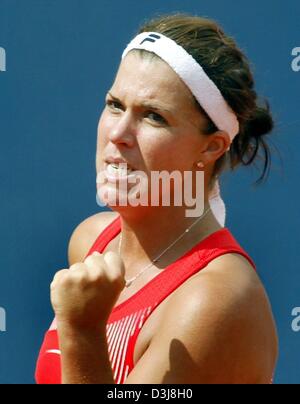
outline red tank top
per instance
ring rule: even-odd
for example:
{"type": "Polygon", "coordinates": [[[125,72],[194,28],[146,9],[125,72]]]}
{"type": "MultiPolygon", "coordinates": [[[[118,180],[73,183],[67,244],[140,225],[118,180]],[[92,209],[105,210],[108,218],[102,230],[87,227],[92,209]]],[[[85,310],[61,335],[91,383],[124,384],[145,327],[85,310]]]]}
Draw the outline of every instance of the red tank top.
{"type": "MultiPolygon", "coordinates": [[[[186,280],[209,264],[208,263],[217,257],[227,253],[238,253],[246,257],[255,270],[256,268],[254,262],[238,243],[229,230],[225,227],[213,233],[200,242],[180,258],[168,266],[164,270],[128,299],[113,308],[107,323],[107,339],[109,356],[116,384],[123,384],[134,365],[133,359],[135,343],[143,325],[158,305],[186,280]]],[[[35,376],[38,384],[61,384],[61,369],[58,337],[54,320],[44,339],[38,358],[35,376]]],[[[86,257],[96,251],[102,252],[110,241],[119,234],[121,227],[120,217],[118,217],[101,233],[91,248],[86,257]]]]}

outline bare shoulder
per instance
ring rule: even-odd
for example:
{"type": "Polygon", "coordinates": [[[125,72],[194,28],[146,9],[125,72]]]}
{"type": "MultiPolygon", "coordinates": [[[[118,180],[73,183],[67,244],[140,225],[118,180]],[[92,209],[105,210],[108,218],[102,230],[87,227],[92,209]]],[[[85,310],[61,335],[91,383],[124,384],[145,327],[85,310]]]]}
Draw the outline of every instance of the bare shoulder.
{"type": "Polygon", "coordinates": [[[208,265],[187,280],[177,289],[173,295],[173,300],[181,299],[184,296],[188,295],[201,301],[205,300],[212,304],[217,306],[220,301],[229,303],[230,299],[234,302],[240,299],[246,299],[250,293],[261,293],[264,291],[263,286],[257,274],[249,261],[240,254],[228,253],[220,256],[211,261],[208,265]]]}
{"type": "Polygon", "coordinates": [[[68,247],[68,255],[69,265],[71,265],[78,262],[82,262],[92,245],[95,241],[99,235],[109,224],[119,216],[119,214],[115,212],[101,212],[96,214],[89,217],[80,223],[74,230],[71,235],[68,247]]]}
{"type": "MultiPolygon", "coordinates": [[[[163,355],[162,348],[162,340],[169,344],[169,358],[173,356],[185,366],[187,372],[193,368],[195,376],[192,383],[210,382],[241,383],[267,383],[271,381],[277,360],[278,352],[278,345],[276,328],[268,298],[262,283],[249,262],[239,254],[228,254],[216,258],[204,269],[191,278],[177,289],[168,302],[163,316],[150,343],[150,351],[163,355]]],[[[170,376],[170,380],[178,376],[170,376]]]]}
{"type": "Polygon", "coordinates": [[[178,289],[178,293],[174,295],[174,299],[180,299],[182,294],[192,293],[193,298],[200,300],[204,299],[207,303],[216,307],[217,310],[219,304],[227,309],[235,308],[237,303],[247,302],[251,301],[251,306],[254,307],[263,303],[268,303],[266,292],[258,275],[248,260],[240,254],[236,253],[228,253],[220,256],[211,261],[207,266],[189,279],[178,289]]]}

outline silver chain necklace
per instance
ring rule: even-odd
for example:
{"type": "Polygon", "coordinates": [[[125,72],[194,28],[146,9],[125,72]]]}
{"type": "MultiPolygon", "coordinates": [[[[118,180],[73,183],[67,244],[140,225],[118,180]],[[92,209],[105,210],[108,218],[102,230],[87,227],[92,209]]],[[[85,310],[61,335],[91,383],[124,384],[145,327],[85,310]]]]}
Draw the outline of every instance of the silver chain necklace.
{"type": "MultiPolygon", "coordinates": [[[[202,216],[201,216],[190,226],[173,242],[149,264],[140,271],[136,276],[132,278],[127,280],[125,279],[126,282],[125,287],[129,287],[137,278],[155,263],[175,244],[185,235],[190,231],[192,227],[196,225],[199,221],[205,217],[207,213],[211,210],[210,206],[203,214],[202,216]]],[[[121,255],[122,234],[122,232],[120,235],[119,246],[118,250],[120,257],[121,255]]]]}

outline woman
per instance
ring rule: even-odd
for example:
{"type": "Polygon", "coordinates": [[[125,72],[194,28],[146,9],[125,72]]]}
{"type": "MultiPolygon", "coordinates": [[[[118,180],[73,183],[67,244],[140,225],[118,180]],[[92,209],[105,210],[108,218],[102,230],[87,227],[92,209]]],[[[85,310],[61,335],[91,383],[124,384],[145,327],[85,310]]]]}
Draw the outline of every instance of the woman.
{"type": "MultiPolygon", "coordinates": [[[[125,50],[116,78],[106,97],[106,105],[99,121],[96,163],[98,173],[105,173],[100,188],[113,212],[102,212],[87,219],[76,228],[69,243],[69,268],[58,272],[51,285],[51,299],[56,319],[45,337],[37,365],[36,378],[39,383],[271,383],[277,358],[277,336],[271,309],[264,289],[255,271],[255,264],[224,225],[225,215],[223,202],[218,192],[218,177],[228,161],[232,169],[241,164],[246,165],[253,161],[261,147],[265,153],[264,177],[269,159],[269,150],[262,136],[272,131],[273,123],[268,107],[258,105],[252,76],[248,62],[233,40],[227,36],[214,21],[183,14],[176,14],[158,18],[146,23],[125,50]],[[120,204],[121,197],[129,197],[135,189],[129,182],[141,171],[148,180],[153,172],[204,173],[203,190],[204,209],[198,218],[188,216],[186,203],[161,206],[163,189],[159,188],[159,204],[120,204]],[[120,188],[126,182],[128,189],[120,188]]],[[[139,197],[152,188],[148,184],[139,188],[139,197]]],[[[192,191],[199,192],[194,176],[191,183],[192,191]]]]}

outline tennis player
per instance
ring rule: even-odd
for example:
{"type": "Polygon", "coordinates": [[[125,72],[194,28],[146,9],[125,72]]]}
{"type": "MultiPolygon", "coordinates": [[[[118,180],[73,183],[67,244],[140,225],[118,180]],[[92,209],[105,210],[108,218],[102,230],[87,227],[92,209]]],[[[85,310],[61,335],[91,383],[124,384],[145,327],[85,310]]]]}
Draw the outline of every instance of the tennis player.
{"type": "MultiPolygon", "coordinates": [[[[226,211],[220,192],[220,174],[226,170],[252,164],[259,160],[264,166],[260,181],[266,177],[271,152],[264,137],[273,130],[273,120],[267,101],[262,102],[257,95],[249,62],[234,40],[213,20],[185,14],[172,14],[158,17],[147,22],[124,48],[118,72],[105,98],[105,106],[99,122],[96,161],[97,176],[102,173],[105,179],[98,186],[98,192],[105,196],[109,210],[85,219],[74,231],[69,244],[69,267],[57,272],[51,285],[51,297],[55,318],[42,344],[36,370],[37,383],[186,384],[218,383],[229,384],[267,384],[272,382],[278,354],[277,334],[269,301],[252,259],[225,225],[226,211]],[[135,194],[136,199],[153,190],[151,181],[137,189],[136,179],[141,172],[147,180],[156,172],[179,173],[183,179],[185,173],[192,173],[191,189],[203,200],[203,211],[196,217],[187,214],[187,203],[178,204],[161,205],[164,187],[159,187],[158,203],[117,203],[135,194]],[[203,186],[199,189],[199,177],[203,186]]],[[[251,208],[250,203],[238,208],[247,215],[251,208]]],[[[173,181],[169,192],[175,188],[173,181]]]]}

